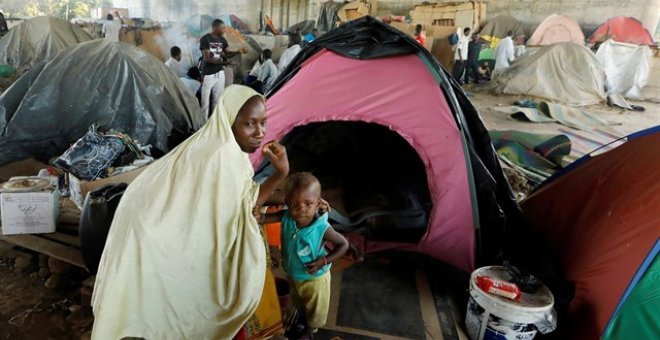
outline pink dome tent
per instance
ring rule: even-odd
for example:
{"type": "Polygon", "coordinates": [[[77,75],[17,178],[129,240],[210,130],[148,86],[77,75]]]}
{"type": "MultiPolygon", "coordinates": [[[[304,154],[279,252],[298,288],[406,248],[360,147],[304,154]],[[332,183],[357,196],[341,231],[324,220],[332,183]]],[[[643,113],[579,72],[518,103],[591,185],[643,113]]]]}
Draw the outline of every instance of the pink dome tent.
{"type": "Polygon", "coordinates": [[[583,45],[585,41],[585,37],[580,27],[576,21],[569,17],[561,15],[553,14],[544,20],[534,32],[526,44],[532,46],[543,46],[563,42],[572,42],[578,44],[583,45]]]}
{"type": "MultiPolygon", "coordinates": [[[[478,255],[477,247],[490,247],[481,241],[487,233],[498,233],[503,226],[501,211],[509,213],[514,221],[518,211],[482,123],[476,112],[462,92],[458,92],[433,58],[402,33],[367,17],[342,26],[305,48],[279,78],[267,99],[268,121],[266,140],[281,140],[287,148],[293,171],[313,171],[322,181],[325,199],[353,218],[366,206],[385,206],[394,210],[411,209],[405,202],[414,201],[419,215],[387,213],[388,220],[404,221],[396,227],[371,228],[369,220],[353,230],[351,240],[361,239],[367,252],[388,249],[400,249],[425,253],[466,271],[473,269],[478,255]]],[[[259,152],[251,159],[256,167],[263,162],[259,152]]]]}

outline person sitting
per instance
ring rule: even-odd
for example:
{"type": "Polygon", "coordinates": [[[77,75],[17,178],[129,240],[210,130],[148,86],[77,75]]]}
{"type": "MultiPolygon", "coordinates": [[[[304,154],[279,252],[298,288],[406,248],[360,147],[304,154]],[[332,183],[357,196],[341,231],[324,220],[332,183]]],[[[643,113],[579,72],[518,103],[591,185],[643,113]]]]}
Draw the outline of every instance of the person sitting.
{"type": "Polygon", "coordinates": [[[278,68],[279,72],[283,72],[284,70],[300,51],[301,49],[300,42],[301,44],[301,39],[300,34],[296,33],[292,33],[294,34],[289,35],[289,45],[288,49],[284,51],[279,60],[278,64],[278,68]]]}
{"type": "Polygon", "coordinates": [[[261,223],[273,223],[281,221],[282,264],[289,277],[290,289],[294,306],[304,312],[306,323],[305,338],[311,338],[318,329],[325,325],[328,313],[330,298],[330,268],[333,262],[337,261],[345,254],[349,247],[348,241],[329,224],[327,212],[317,216],[322,203],[321,194],[321,184],[315,176],[308,172],[291,174],[285,186],[286,204],[288,209],[276,213],[260,215],[256,212],[257,218],[261,219],[261,223]],[[324,242],[331,242],[334,246],[329,254],[325,249],[324,242]]]}
{"type": "Polygon", "coordinates": [[[492,78],[492,73],[488,62],[484,62],[478,67],[479,80],[484,80],[488,81],[492,78]]]}
{"type": "Polygon", "coordinates": [[[417,24],[415,28],[415,36],[414,34],[415,39],[421,46],[425,46],[426,42],[426,37],[425,32],[422,31],[423,27],[421,24],[417,24]]]}
{"type": "Polygon", "coordinates": [[[174,46],[170,48],[170,58],[164,64],[178,77],[186,77],[186,70],[184,66],[181,62],[182,53],[180,48],[178,46],[174,46]]]}
{"type": "Polygon", "coordinates": [[[261,60],[262,58],[262,66],[261,64],[259,75],[257,79],[262,85],[263,94],[264,93],[268,92],[272,87],[279,74],[279,70],[271,59],[272,55],[272,51],[269,49],[267,49],[262,52],[261,60]]]}

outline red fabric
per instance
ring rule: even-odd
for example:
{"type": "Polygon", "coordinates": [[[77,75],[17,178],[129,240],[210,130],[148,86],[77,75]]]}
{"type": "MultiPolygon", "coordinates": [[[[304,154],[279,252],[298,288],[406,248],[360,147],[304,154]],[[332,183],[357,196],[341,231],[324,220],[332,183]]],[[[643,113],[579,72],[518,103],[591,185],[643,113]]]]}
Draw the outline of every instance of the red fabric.
{"type": "Polygon", "coordinates": [[[426,37],[424,33],[422,33],[418,35],[415,35],[415,39],[420,45],[425,46],[426,42],[426,37]]]}
{"type": "Polygon", "coordinates": [[[593,43],[602,42],[610,38],[618,42],[628,43],[642,45],[654,45],[653,38],[646,28],[635,18],[622,16],[618,16],[608,20],[596,29],[589,40],[593,43]]]}
{"type": "Polygon", "coordinates": [[[546,239],[560,257],[566,277],[576,283],[575,297],[570,306],[569,327],[572,339],[599,339],[612,313],[638,268],[660,235],[660,132],[652,135],[630,141],[621,146],[587,162],[536,192],[523,202],[522,207],[528,220],[546,239]]]}
{"type": "MultiPolygon", "coordinates": [[[[468,271],[474,268],[474,220],[466,164],[461,135],[443,93],[425,64],[416,55],[409,55],[369,60],[359,60],[343,57],[325,49],[306,61],[296,75],[267,100],[268,123],[265,141],[279,140],[295,127],[315,122],[332,121],[359,121],[379,124],[399,133],[416,151],[425,165],[433,206],[427,231],[418,244],[367,242],[366,249],[390,249],[394,247],[422,252],[442,260],[458,268],[468,271]]],[[[261,151],[252,155],[253,166],[261,163],[261,151]]]]}

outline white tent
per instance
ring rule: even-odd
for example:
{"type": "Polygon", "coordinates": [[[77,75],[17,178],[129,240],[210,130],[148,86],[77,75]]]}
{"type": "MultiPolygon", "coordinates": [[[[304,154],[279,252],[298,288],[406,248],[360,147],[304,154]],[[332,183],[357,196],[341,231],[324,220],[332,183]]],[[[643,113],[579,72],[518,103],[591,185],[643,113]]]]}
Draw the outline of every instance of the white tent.
{"type": "Polygon", "coordinates": [[[595,55],[601,63],[605,71],[607,88],[609,93],[615,93],[620,94],[627,98],[636,99],[640,98],[642,89],[648,82],[653,60],[651,49],[646,45],[639,45],[616,42],[610,39],[601,44],[595,55]]]}
{"type": "Polygon", "coordinates": [[[527,95],[541,98],[576,106],[595,104],[603,101],[606,97],[604,90],[604,70],[594,53],[587,48],[578,44],[565,42],[542,47],[535,52],[515,61],[509,68],[495,74],[493,80],[489,86],[499,93],[527,95]]]}

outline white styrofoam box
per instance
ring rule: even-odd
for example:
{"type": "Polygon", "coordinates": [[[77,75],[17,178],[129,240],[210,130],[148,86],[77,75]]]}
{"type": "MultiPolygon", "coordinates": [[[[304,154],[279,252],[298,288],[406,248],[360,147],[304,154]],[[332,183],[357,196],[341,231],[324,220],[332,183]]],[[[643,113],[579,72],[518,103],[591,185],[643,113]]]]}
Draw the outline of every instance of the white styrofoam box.
{"type": "Polygon", "coordinates": [[[50,233],[55,232],[56,226],[56,221],[59,214],[59,193],[56,189],[51,191],[17,193],[4,193],[0,194],[0,210],[3,235],[50,233]]]}

